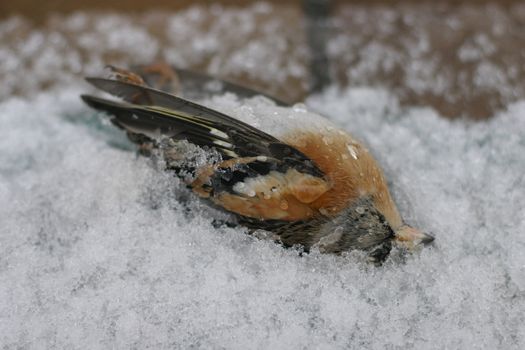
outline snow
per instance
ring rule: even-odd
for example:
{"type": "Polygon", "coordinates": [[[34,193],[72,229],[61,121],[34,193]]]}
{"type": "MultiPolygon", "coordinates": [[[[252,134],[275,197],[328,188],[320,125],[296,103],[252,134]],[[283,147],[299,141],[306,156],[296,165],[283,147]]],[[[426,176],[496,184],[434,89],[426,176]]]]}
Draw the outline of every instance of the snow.
{"type": "Polygon", "coordinates": [[[396,251],[383,268],[370,267],[359,253],[338,257],[315,253],[300,257],[296,251],[245,235],[242,229],[214,228],[211,220],[218,215],[190,197],[177,180],[159,170],[148,160],[136,155],[124,137],[79,102],[78,96],[85,87],[75,86],[24,99],[12,98],[0,104],[0,120],[5,133],[0,142],[1,215],[0,312],[1,343],[10,346],[86,348],[166,346],[189,347],[362,347],[403,346],[423,348],[466,347],[520,348],[524,343],[525,271],[524,245],[525,215],[523,138],[525,102],[515,104],[489,122],[473,124],[445,121],[430,109],[403,109],[383,91],[367,88],[331,89],[307,102],[367,142],[384,165],[404,214],[437,237],[435,246],[406,257],[396,251]]]}
{"type": "MultiPolygon", "coordinates": [[[[213,220],[224,216],[195,199],[176,178],[158,169],[156,162],[137,156],[131,143],[101,115],[83,105],[78,96],[91,89],[73,73],[60,75],[61,85],[42,91],[37,83],[58,75],[66,65],[77,66],[72,53],[59,64],[48,58],[61,56],[65,49],[53,46],[37,60],[44,71],[25,83],[5,69],[1,72],[12,85],[4,90],[0,108],[0,282],[0,345],[6,348],[280,348],[407,348],[440,349],[489,348],[520,349],[525,346],[525,147],[525,99],[510,104],[485,122],[448,121],[431,108],[405,107],[389,90],[364,85],[342,88],[333,86],[291,109],[276,107],[260,96],[244,101],[230,94],[210,98],[206,103],[244,118],[254,125],[275,131],[283,118],[314,120],[316,110],[366,143],[384,168],[403,216],[410,223],[435,235],[435,244],[410,255],[395,250],[382,268],[368,264],[360,251],[341,256],[313,253],[301,256],[298,252],[246,234],[242,228],[214,227],[213,220]],[[11,94],[25,86],[32,93],[18,96],[11,94]]],[[[0,56],[33,55],[50,37],[33,31],[31,41],[14,48],[0,49],[0,56]]],[[[130,43],[108,38],[101,45],[117,45],[119,50],[135,50],[130,43]]],[[[197,9],[184,14],[184,21],[203,21],[197,9]]],[[[68,25],[83,28],[82,16],[73,14],[68,25]]],[[[93,65],[102,59],[102,49],[87,60],[93,65]]],[[[8,32],[17,20],[6,21],[0,29],[8,32]]],[[[266,13],[266,6],[250,10],[266,13]]],[[[153,56],[150,51],[143,53],[145,59],[153,56]]]]}

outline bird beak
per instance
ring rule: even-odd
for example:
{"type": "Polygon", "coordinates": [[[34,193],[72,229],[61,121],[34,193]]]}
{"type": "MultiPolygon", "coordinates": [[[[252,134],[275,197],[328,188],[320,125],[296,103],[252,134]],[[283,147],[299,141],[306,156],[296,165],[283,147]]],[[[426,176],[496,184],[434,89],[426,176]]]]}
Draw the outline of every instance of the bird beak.
{"type": "Polygon", "coordinates": [[[422,232],[417,229],[407,225],[404,225],[395,230],[395,241],[411,249],[420,244],[427,244],[431,243],[435,239],[432,235],[422,232]]]}
{"type": "Polygon", "coordinates": [[[422,236],[421,243],[424,244],[429,244],[435,240],[435,237],[427,233],[422,232],[423,238],[422,236]]]}

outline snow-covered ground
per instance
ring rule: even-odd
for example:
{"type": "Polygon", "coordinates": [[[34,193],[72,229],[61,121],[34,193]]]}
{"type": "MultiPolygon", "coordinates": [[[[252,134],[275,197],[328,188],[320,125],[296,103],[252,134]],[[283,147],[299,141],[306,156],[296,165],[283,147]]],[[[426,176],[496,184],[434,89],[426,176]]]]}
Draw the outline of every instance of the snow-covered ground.
{"type": "MultiPolygon", "coordinates": [[[[377,268],[365,262],[360,252],[338,257],[313,253],[301,257],[296,251],[248,236],[242,229],[214,228],[211,221],[217,214],[194,199],[172,176],[156,169],[154,163],[137,155],[123,134],[81,103],[78,96],[90,88],[69,74],[63,86],[21,97],[5,97],[0,104],[0,332],[0,345],[6,348],[269,348],[375,348],[461,349],[470,348],[523,349],[525,341],[525,100],[514,102],[487,122],[448,121],[429,108],[402,107],[389,91],[371,87],[331,88],[305,102],[368,144],[384,168],[406,221],[436,235],[436,244],[409,256],[395,250],[384,266],[377,268]]],[[[214,98],[209,103],[268,117],[281,118],[288,112],[266,113],[259,99],[240,101],[231,95],[214,98]]]]}

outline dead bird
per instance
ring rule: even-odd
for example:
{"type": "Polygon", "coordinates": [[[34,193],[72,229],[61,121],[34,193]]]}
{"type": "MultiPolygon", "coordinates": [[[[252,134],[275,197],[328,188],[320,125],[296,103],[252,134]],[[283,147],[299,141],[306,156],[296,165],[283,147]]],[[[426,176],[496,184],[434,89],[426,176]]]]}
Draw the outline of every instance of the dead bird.
{"type": "MultiPolygon", "coordinates": [[[[146,153],[156,149],[163,155],[167,168],[183,178],[194,193],[235,216],[239,223],[253,230],[268,230],[285,246],[302,245],[306,251],[315,246],[324,253],[339,253],[355,249],[368,251],[370,260],[381,263],[389,254],[392,242],[412,249],[422,243],[428,243],[434,240],[432,236],[404,223],[389,191],[383,172],[367,148],[343,130],[331,126],[324,129],[296,128],[277,138],[244,122],[212,109],[169,93],[149,87],[139,74],[112,67],[113,78],[85,78],[96,87],[123,100],[117,101],[86,95],[80,96],[89,106],[109,114],[113,123],[127,132],[129,137],[146,153]],[[213,150],[218,156],[191,170],[183,162],[187,155],[184,147],[179,147],[182,139],[205,150],[213,150]]],[[[225,82],[250,96],[254,95],[253,90],[240,88],[225,82]]]]}

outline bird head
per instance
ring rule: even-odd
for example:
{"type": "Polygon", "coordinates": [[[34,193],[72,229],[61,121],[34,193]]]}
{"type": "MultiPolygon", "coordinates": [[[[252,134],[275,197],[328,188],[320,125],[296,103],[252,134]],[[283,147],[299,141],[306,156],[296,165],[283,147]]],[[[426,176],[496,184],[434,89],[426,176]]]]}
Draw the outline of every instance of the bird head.
{"type": "Polygon", "coordinates": [[[345,209],[338,215],[330,219],[321,229],[321,239],[318,241],[322,252],[340,252],[355,249],[370,250],[386,241],[394,239],[395,233],[379,210],[375,208],[372,202],[369,198],[361,198],[345,209]]]}
{"type": "Polygon", "coordinates": [[[359,199],[349,206],[338,215],[327,222],[322,228],[318,245],[321,251],[335,253],[356,249],[371,251],[373,256],[376,250],[383,253],[388,254],[389,248],[387,252],[382,252],[384,246],[390,247],[390,242],[402,247],[412,250],[422,244],[426,244],[433,241],[434,237],[408,225],[404,224],[397,228],[393,229],[382,213],[374,205],[373,201],[369,198],[364,197],[359,199]]]}

